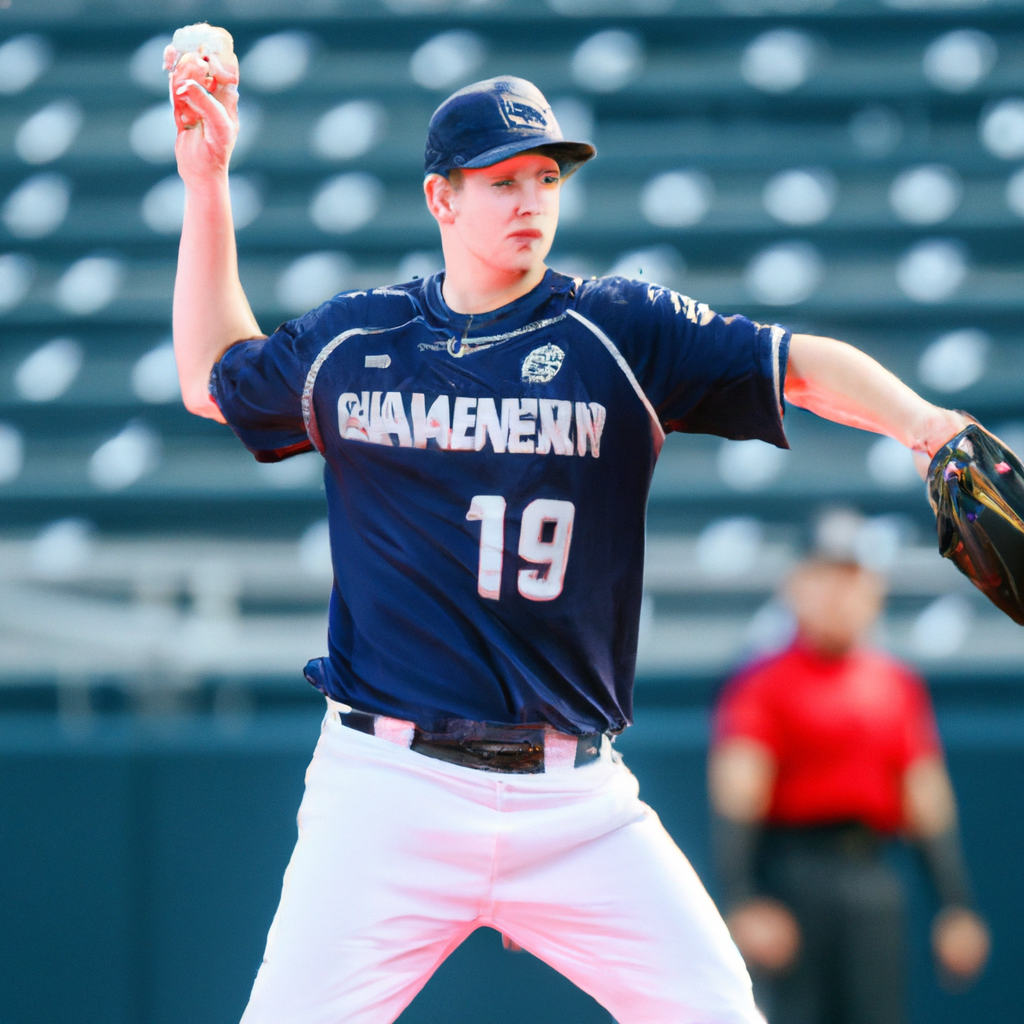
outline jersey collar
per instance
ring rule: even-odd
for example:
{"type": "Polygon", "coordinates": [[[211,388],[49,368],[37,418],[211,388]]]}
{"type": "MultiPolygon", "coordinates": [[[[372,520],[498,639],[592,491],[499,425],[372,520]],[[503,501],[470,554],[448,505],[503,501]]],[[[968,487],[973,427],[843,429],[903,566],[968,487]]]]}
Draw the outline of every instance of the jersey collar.
{"type": "MultiPolygon", "coordinates": [[[[529,292],[512,302],[497,309],[477,314],[459,314],[449,308],[442,295],[444,272],[440,272],[425,280],[423,288],[424,314],[428,324],[457,339],[480,337],[511,332],[536,320],[552,315],[552,304],[558,297],[570,294],[575,286],[574,280],[549,268],[539,283],[529,292]]],[[[561,307],[565,302],[557,303],[561,307]]]]}

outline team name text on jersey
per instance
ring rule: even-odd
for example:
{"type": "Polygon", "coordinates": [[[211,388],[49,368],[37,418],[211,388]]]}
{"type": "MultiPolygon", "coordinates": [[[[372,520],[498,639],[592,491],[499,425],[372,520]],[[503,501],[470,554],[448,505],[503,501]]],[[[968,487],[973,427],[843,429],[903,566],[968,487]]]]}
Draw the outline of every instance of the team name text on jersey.
{"type": "Polygon", "coordinates": [[[606,407],[596,402],[574,402],[565,399],[501,398],[438,395],[428,406],[425,393],[415,392],[406,397],[401,392],[344,392],[338,399],[338,429],[343,438],[390,446],[427,448],[430,441],[441,451],[482,451],[488,442],[495,453],[572,455],[600,457],[600,444],[606,421],[606,407]]]}

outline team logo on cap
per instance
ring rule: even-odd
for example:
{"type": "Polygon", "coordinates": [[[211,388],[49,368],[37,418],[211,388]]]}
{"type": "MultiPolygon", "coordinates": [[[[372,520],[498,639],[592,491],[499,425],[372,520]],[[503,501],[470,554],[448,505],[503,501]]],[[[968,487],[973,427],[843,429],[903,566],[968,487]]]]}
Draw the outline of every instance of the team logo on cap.
{"type": "Polygon", "coordinates": [[[529,104],[502,96],[499,101],[500,108],[507,123],[510,127],[528,128],[536,126],[543,128],[547,127],[547,121],[541,111],[529,104]]]}
{"type": "Polygon", "coordinates": [[[556,376],[560,369],[564,360],[565,354],[561,348],[552,344],[548,344],[531,351],[523,361],[521,378],[523,382],[537,384],[549,382],[556,376]]]}

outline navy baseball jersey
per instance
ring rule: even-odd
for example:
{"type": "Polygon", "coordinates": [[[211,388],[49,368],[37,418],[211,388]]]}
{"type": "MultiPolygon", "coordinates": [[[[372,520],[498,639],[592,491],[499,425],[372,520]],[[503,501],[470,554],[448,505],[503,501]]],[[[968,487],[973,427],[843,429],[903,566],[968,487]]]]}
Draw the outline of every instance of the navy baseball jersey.
{"type": "Polygon", "coordinates": [[[306,675],[323,693],[354,708],[439,728],[451,718],[498,723],[546,723],[573,734],[622,729],[630,722],[643,575],[646,503],[656,459],[667,431],[710,433],[734,439],[759,438],[788,448],[782,425],[782,390],[790,334],[782,328],[719,315],[675,291],[621,278],[575,279],[549,271],[533,291],[501,309],[478,315],[456,315],[442,298],[443,275],[392,287],[342,294],[268,337],[235,344],[214,368],[210,390],[229,424],[259,461],[273,461],[315,447],[324,456],[334,578],[329,619],[329,655],[307,665],[306,675]]]}

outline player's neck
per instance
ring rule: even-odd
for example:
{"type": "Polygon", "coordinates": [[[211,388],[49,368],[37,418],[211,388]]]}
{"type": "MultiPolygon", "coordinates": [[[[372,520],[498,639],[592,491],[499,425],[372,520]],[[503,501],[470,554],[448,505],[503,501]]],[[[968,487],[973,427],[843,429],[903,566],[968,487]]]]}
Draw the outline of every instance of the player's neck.
{"type": "Polygon", "coordinates": [[[529,292],[541,282],[547,269],[543,261],[522,274],[501,272],[477,263],[467,266],[446,259],[446,268],[442,291],[444,301],[453,312],[465,315],[485,313],[498,309],[513,302],[529,292]]]}
{"type": "Polygon", "coordinates": [[[816,635],[806,631],[799,631],[798,636],[798,641],[801,646],[810,653],[824,660],[841,660],[852,654],[859,645],[857,638],[843,638],[842,640],[829,636],[816,635]]]}

